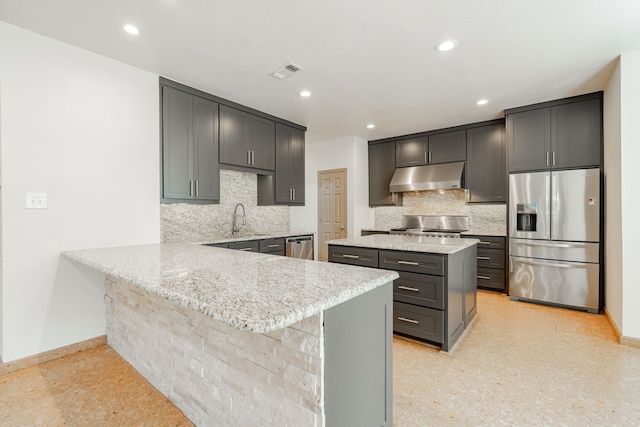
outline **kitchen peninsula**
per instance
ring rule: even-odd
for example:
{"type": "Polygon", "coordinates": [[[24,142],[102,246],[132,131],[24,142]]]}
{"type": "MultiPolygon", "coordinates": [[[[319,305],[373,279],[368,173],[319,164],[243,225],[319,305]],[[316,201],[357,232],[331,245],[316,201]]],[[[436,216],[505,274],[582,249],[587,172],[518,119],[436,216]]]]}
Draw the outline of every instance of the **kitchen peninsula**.
{"type": "Polygon", "coordinates": [[[393,328],[396,333],[441,346],[443,351],[449,351],[472,321],[477,312],[476,301],[477,239],[374,234],[360,237],[334,240],[329,241],[329,262],[363,266],[396,271],[400,276],[393,284],[393,328]]]}
{"type": "Polygon", "coordinates": [[[63,252],[65,257],[105,273],[106,333],[109,345],[138,370],[147,380],[172,401],[197,425],[256,425],[347,426],[391,424],[392,410],[391,322],[392,282],[398,276],[395,272],[316,262],[258,253],[250,253],[192,244],[157,244],[63,252]]]}

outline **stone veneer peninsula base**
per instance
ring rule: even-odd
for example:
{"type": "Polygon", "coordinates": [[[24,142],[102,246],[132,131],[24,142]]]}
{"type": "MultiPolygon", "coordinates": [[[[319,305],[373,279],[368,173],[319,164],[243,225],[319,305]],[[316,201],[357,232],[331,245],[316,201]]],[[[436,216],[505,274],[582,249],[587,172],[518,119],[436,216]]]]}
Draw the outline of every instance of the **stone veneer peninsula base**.
{"type": "Polygon", "coordinates": [[[107,343],[139,371],[149,382],[179,407],[198,426],[383,426],[392,424],[392,370],[391,366],[392,296],[391,282],[284,328],[268,333],[244,331],[117,278],[106,275],[107,343]]]}

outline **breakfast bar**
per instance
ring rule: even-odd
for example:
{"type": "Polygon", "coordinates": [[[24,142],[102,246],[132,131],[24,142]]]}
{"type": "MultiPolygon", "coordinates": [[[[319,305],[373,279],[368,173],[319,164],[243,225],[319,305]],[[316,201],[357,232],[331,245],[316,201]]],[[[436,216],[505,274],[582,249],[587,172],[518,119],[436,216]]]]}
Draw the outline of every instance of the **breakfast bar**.
{"type": "Polygon", "coordinates": [[[172,401],[197,425],[248,425],[345,426],[390,424],[392,418],[391,391],[392,281],[399,276],[394,272],[188,244],[156,244],[63,252],[65,257],[105,273],[106,333],[109,345],[131,364],[155,387],[172,401]]]}

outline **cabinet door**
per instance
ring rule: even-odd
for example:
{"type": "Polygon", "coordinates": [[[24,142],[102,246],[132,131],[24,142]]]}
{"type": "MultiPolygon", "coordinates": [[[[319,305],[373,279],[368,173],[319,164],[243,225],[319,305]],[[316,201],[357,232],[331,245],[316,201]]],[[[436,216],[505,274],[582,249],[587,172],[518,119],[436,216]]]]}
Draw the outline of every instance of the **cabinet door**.
{"type": "Polygon", "coordinates": [[[305,134],[302,130],[291,128],[291,135],[289,149],[289,160],[290,180],[293,193],[293,197],[292,204],[301,205],[305,205],[305,134]]]}
{"type": "Polygon", "coordinates": [[[467,129],[467,151],[466,180],[470,203],[501,203],[506,202],[507,185],[506,174],[506,147],[504,135],[504,125],[500,124],[467,129]]]}
{"type": "Polygon", "coordinates": [[[430,164],[453,162],[466,160],[466,130],[460,130],[458,131],[448,132],[440,134],[430,135],[428,138],[428,159],[430,164]]]}
{"type": "Polygon", "coordinates": [[[249,166],[250,161],[249,146],[249,116],[247,113],[222,105],[220,107],[220,163],[242,166],[249,166]]]}
{"type": "Polygon", "coordinates": [[[192,162],[193,130],[192,126],[193,118],[193,104],[191,95],[171,88],[162,87],[162,99],[163,105],[162,114],[163,118],[162,129],[163,183],[163,198],[170,199],[187,199],[192,197],[192,162]]]}
{"type": "Polygon", "coordinates": [[[551,121],[552,167],[561,168],[599,166],[602,135],[602,116],[600,99],[592,99],[576,102],[551,108],[551,121]]]}
{"type": "Polygon", "coordinates": [[[369,205],[373,207],[378,206],[402,205],[402,193],[391,193],[389,190],[389,185],[395,171],[396,145],[394,141],[385,143],[369,145],[369,205]]]}
{"type": "Polygon", "coordinates": [[[275,124],[273,121],[249,114],[247,114],[249,127],[249,139],[248,148],[252,151],[251,158],[250,167],[268,170],[275,170],[275,124]]]}
{"type": "Polygon", "coordinates": [[[289,204],[292,198],[291,183],[290,154],[290,150],[291,128],[281,124],[277,124],[275,129],[276,135],[276,160],[275,183],[275,203],[280,204],[289,204]]]}
{"type": "Polygon", "coordinates": [[[421,138],[416,138],[396,141],[396,167],[400,167],[424,165],[427,164],[427,159],[428,137],[423,137],[421,138]]]}
{"type": "Polygon", "coordinates": [[[551,153],[550,134],[550,108],[540,109],[511,114],[507,116],[506,122],[509,153],[509,172],[519,171],[539,170],[548,168],[551,153]]]}
{"type": "Polygon", "coordinates": [[[197,97],[193,97],[194,125],[193,123],[194,133],[194,177],[196,181],[195,190],[195,197],[198,199],[215,201],[219,201],[219,187],[218,140],[218,104],[202,98],[197,97]]]}

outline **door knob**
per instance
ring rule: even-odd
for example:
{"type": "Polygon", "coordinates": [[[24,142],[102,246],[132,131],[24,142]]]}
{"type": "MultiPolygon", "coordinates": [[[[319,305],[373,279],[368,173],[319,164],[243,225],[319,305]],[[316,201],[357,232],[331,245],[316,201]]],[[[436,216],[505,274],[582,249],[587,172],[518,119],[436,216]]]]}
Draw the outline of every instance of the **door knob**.
{"type": "Polygon", "coordinates": [[[345,229],[344,228],[346,227],[342,226],[340,228],[341,231],[345,229]]]}

